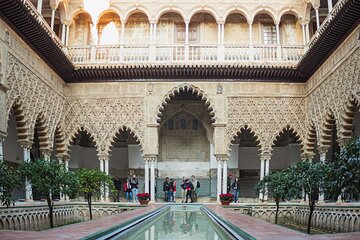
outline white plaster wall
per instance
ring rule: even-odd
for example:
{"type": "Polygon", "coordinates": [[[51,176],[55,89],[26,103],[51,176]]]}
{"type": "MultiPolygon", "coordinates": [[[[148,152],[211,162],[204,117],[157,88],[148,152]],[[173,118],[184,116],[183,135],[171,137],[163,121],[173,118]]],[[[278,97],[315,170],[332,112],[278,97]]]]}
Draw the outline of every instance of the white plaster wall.
{"type": "Polygon", "coordinates": [[[144,169],[144,160],[141,153],[140,148],[138,145],[128,145],[128,165],[130,169],[135,169],[139,168],[144,169]]]}
{"type": "Polygon", "coordinates": [[[87,148],[76,145],[72,145],[70,148],[70,155],[69,168],[73,169],[82,168],[86,168],[99,169],[99,162],[96,150],[95,148],[87,148]]]}

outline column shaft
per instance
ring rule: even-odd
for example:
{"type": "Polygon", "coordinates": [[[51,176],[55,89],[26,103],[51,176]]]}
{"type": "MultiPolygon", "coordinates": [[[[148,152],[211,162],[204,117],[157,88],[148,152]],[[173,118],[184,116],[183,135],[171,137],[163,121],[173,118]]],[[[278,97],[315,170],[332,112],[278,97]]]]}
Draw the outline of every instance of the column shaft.
{"type": "Polygon", "coordinates": [[[225,41],[224,36],[224,24],[221,24],[221,44],[225,45],[224,44],[224,39],[225,41]]]}
{"type": "Polygon", "coordinates": [[[155,22],[153,25],[153,44],[156,44],[157,38],[157,29],[156,31],[157,27],[157,25],[155,22]]]}
{"type": "Polygon", "coordinates": [[[51,21],[51,29],[54,30],[54,25],[55,15],[55,11],[57,10],[53,9],[52,8],[51,21]]]}
{"type": "MultiPolygon", "coordinates": [[[[264,176],[265,168],[265,161],[266,160],[262,159],[260,161],[260,180],[263,180],[264,176]]],[[[259,193],[259,199],[262,200],[263,198],[264,193],[262,189],[259,193]]]]}
{"type": "Polygon", "coordinates": [[[69,40],[69,36],[70,26],[68,25],[66,25],[66,36],[65,45],[68,46],[69,40]]]}
{"type": "Polygon", "coordinates": [[[121,33],[120,38],[120,44],[124,44],[125,42],[125,23],[122,23],[121,33]]]}
{"type": "Polygon", "coordinates": [[[310,40],[310,37],[309,24],[307,23],[305,28],[306,32],[306,42],[307,44],[310,40]]]}
{"type": "Polygon", "coordinates": [[[332,0],[327,0],[328,6],[328,12],[330,13],[332,10],[332,6],[333,8],[332,4],[332,0]]]}
{"type": "Polygon", "coordinates": [[[303,40],[303,44],[306,45],[306,37],[305,24],[300,25],[302,26],[302,30],[303,40]]]}
{"type": "Polygon", "coordinates": [[[221,186],[222,180],[222,162],[219,158],[217,161],[217,201],[220,201],[219,196],[222,192],[221,186]]]}
{"type": "Polygon", "coordinates": [[[40,15],[42,12],[42,8],[43,0],[38,0],[37,5],[37,10],[39,13],[40,15]]]}
{"type": "Polygon", "coordinates": [[[151,184],[150,188],[151,202],[155,202],[155,160],[154,160],[150,162],[150,166],[151,184]]]}
{"type": "MultiPolygon", "coordinates": [[[[110,160],[106,159],[104,161],[104,172],[107,174],[105,175],[109,175],[109,161],[110,160]]],[[[105,201],[109,201],[109,188],[106,184],[105,187],[105,201]]]]}
{"type": "Polygon", "coordinates": [[[148,161],[145,161],[145,192],[148,193],[149,193],[149,165],[148,161]]]}
{"type": "Polygon", "coordinates": [[[150,33],[149,39],[149,43],[152,44],[153,42],[153,25],[154,24],[150,23],[150,30],[149,35],[150,33]]]}
{"type": "Polygon", "coordinates": [[[225,193],[227,193],[227,160],[223,161],[223,187],[222,191],[223,195],[225,193]]]}
{"type": "Polygon", "coordinates": [[[65,39],[66,29],[66,25],[64,24],[60,25],[62,26],[61,31],[61,41],[65,46],[65,39]]]}
{"type": "Polygon", "coordinates": [[[276,31],[277,41],[277,45],[280,45],[280,34],[279,23],[276,23],[275,27],[276,25],[276,31]]]}
{"type": "Polygon", "coordinates": [[[3,142],[1,138],[0,143],[0,161],[1,163],[4,159],[3,152],[3,142]]]}
{"type": "MultiPolygon", "coordinates": [[[[104,189],[105,191],[104,186],[103,183],[100,189],[100,193],[101,191],[100,196],[100,200],[103,201],[104,201],[104,189]]],[[[104,172],[104,160],[99,160],[100,166],[100,171],[103,172],[104,172]]]]}
{"type": "Polygon", "coordinates": [[[316,8],[315,7],[316,19],[317,31],[320,27],[319,12],[319,10],[320,9],[316,8]]]}
{"type": "MultiPolygon", "coordinates": [[[[32,187],[29,181],[27,180],[25,180],[25,198],[27,201],[31,201],[32,199],[32,187]]],[[[22,159],[26,162],[29,162],[30,160],[30,146],[25,146],[27,147],[23,147],[23,154],[24,159],[22,159]]]]}

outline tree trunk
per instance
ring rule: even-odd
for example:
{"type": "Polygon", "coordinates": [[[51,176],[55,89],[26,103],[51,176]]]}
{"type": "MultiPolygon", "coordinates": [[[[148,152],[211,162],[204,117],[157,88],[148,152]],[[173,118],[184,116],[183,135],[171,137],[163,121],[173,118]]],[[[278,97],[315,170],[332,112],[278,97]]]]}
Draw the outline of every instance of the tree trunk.
{"type": "Polygon", "coordinates": [[[311,223],[313,212],[315,208],[315,200],[313,200],[313,198],[309,196],[309,216],[308,220],[307,233],[310,234],[311,230],[311,223]]]}
{"type": "Polygon", "coordinates": [[[279,223],[278,222],[278,218],[279,206],[279,200],[277,199],[275,200],[276,204],[276,211],[275,220],[275,224],[279,223]]]}
{"type": "Polygon", "coordinates": [[[90,220],[92,220],[92,207],[91,202],[92,204],[91,199],[91,194],[89,194],[87,198],[89,208],[89,212],[90,220]]]}
{"type": "Polygon", "coordinates": [[[51,196],[47,196],[47,201],[49,209],[49,213],[50,227],[53,228],[54,228],[53,217],[53,203],[52,198],[51,196]]]}

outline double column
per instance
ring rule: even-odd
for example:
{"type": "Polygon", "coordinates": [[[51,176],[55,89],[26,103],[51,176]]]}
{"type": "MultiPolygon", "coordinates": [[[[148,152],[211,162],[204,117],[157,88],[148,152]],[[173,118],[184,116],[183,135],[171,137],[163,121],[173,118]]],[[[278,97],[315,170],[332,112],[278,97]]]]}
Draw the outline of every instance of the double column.
{"type": "MultiPolygon", "coordinates": [[[[69,164],[70,156],[66,155],[57,155],[56,157],[58,160],[59,164],[63,164],[66,171],[70,170],[69,169],[69,164]]],[[[60,200],[63,201],[69,200],[67,195],[63,194],[62,190],[60,193],[60,200]]]]}
{"type": "MultiPolygon", "coordinates": [[[[100,171],[106,173],[104,174],[109,175],[109,157],[107,155],[105,156],[100,155],[99,157],[100,167],[100,171]]],[[[109,190],[108,186],[104,184],[101,188],[101,201],[109,202],[109,190]]]]}
{"type": "Polygon", "coordinates": [[[157,158],[157,156],[153,155],[155,156],[144,156],[145,168],[145,192],[150,193],[150,200],[153,204],[155,201],[155,166],[157,158]],[[150,169],[150,178],[149,175],[149,167],[150,169]]]}
{"type": "MultiPolygon", "coordinates": [[[[31,158],[30,153],[31,148],[33,143],[29,141],[23,141],[25,142],[20,142],[20,144],[23,149],[23,161],[28,162],[30,162],[31,158]]],[[[33,200],[32,191],[32,187],[29,181],[27,180],[25,180],[25,200],[27,201],[31,201],[33,200]]]]}
{"type": "MultiPolygon", "coordinates": [[[[264,154],[260,155],[260,180],[263,180],[265,176],[269,174],[269,164],[271,157],[271,155],[269,154],[264,154]]],[[[268,190],[266,185],[265,187],[261,192],[260,190],[259,196],[259,200],[263,201],[267,201],[268,199],[268,190]]]]}
{"type": "Polygon", "coordinates": [[[220,199],[219,198],[220,194],[224,194],[227,193],[227,184],[228,186],[227,179],[228,175],[227,171],[228,165],[227,167],[228,160],[228,156],[216,156],[217,164],[217,201],[219,202],[220,199]]]}

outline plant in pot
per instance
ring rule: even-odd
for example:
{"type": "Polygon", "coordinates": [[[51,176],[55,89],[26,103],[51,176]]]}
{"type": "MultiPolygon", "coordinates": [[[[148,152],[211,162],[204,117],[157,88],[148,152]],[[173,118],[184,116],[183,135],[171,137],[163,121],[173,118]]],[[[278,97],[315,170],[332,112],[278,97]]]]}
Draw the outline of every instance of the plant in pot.
{"type": "Polygon", "coordinates": [[[138,199],[141,205],[147,205],[150,200],[150,194],[148,193],[141,193],[137,194],[138,199]]]}
{"type": "Polygon", "coordinates": [[[227,194],[220,194],[220,201],[222,204],[223,205],[229,205],[231,201],[232,202],[234,198],[234,195],[230,193],[225,193],[227,194]]]}

